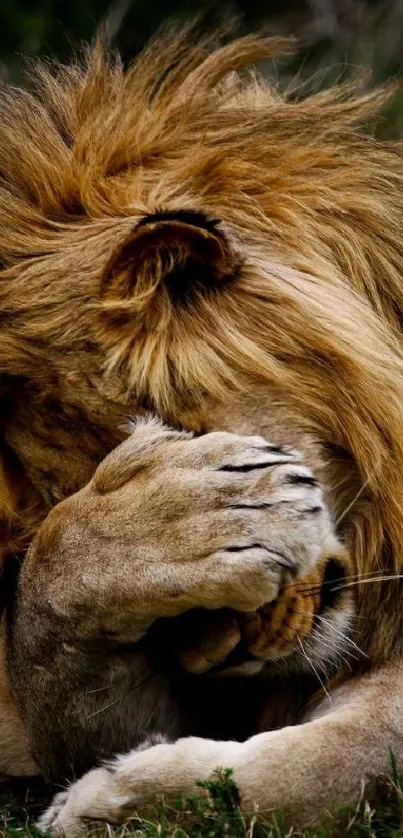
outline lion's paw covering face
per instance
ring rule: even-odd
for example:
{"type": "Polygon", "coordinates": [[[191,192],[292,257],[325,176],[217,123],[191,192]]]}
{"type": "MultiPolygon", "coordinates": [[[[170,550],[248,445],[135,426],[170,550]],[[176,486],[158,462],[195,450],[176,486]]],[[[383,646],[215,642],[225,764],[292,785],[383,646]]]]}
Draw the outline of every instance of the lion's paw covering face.
{"type": "Polygon", "coordinates": [[[281,588],[276,599],[256,611],[242,614],[226,610],[210,613],[202,611],[184,615],[181,622],[185,629],[182,633],[186,638],[185,645],[179,646],[178,657],[184,669],[193,674],[209,673],[224,675],[240,674],[251,675],[261,671],[266,664],[276,664],[283,671],[312,669],[312,665],[326,667],[338,664],[343,657],[348,656],[353,642],[350,636],[354,614],[353,595],[347,581],[351,564],[346,552],[333,538],[333,553],[323,557],[312,570],[281,588]]]}

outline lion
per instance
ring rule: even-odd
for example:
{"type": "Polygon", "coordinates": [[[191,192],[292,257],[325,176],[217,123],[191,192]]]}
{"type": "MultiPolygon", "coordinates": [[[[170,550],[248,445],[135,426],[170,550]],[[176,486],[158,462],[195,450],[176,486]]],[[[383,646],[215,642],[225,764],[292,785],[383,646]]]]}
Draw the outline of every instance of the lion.
{"type": "Polygon", "coordinates": [[[403,760],[400,578],[403,541],[403,434],[402,271],[403,165],[400,145],[378,141],[361,130],[387,99],[385,91],[362,95],[342,86],[301,100],[282,94],[250,67],[289,48],[283,41],[249,36],[219,46],[212,37],[196,43],[187,30],[152,43],[127,71],[99,46],[67,67],[38,67],[31,91],[3,90],[1,107],[0,342],[2,416],[1,471],[2,555],[5,577],[10,576],[5,619],[0,729],[2,773],[42,773],[51,781],[91,770],[58,797],[41,821],[54,834],[76,835],[88,817],[119,823],[162,793],[185,792],[220,766],[232,767],[244,812],[284,807],[296,823],[315,818],[325,806],[355,797],[363,783],[388,768],[390,747],[403,760]],[[99,761],[126,753],[98,768],[99,761]]]}

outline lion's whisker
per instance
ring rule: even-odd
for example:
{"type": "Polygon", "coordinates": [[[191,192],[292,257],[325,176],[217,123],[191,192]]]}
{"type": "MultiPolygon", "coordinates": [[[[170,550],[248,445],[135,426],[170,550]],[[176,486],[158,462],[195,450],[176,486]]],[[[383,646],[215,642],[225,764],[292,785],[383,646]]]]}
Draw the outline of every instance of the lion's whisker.
{"type": "Polygon", "coordinates": [[[103,712],[116,704],[121,700],[122,696],[118,696],[116,699],[106,705],[105,705],[97,710],[89,714],[88,714],[86,718],[89,719],[103,712]]]}
{"type": "Polygon", "coordinates": [[[111,684],[109,684],[104,686],[86,691],[86,694],[91,694],[105,691],[111,689],[111,684]]]}
{"type": "Polygon", "coordinates": [[[350,663],[344,654],[340,654],[339,652],[339,659],[342,664],[348,667],[348,668],[351,674],[353,671],[353,669],[350,663]]]}
{"type": "Polygon", "coordinates": [[[351,574],[346,574],[335,579],[316,583],[304,582],[299,579],[284,586],[285,591],[298,586],[303,591],[307,590],[304,586],[311,590],[319,589],[325,585],[333,585],[340,582],[341,583],[347,580],[359,580],[368,576],[373,576],[376,574],[382,574],[388,571],[382,568],[382,569],[363,572],[358,572],[351,574]]]}
{"type": "Polygon", "coordinates": [[[345,634],[329,620],[325,617],[319,614],[315,614],[315,619],[319,620],[330,627],[333,632],[337,635],[341,637],[344,641],[350,645],[361,655],[368,658],[368,656],[357,644],[352,638],[345,634]]]}
{"type": "Polygon", "coordinates": [[[378,582],[395,581],[403,578],[403,574],[393,574],[388,576],[365,578],[354,581],[348,582],[344,584],[338,585],[329,590],[334,591],[342,590],[346,588],[361,584],[378,582]]]}
{"type": "Polygon", "coordinates": [[[397,580],[403,578],[403,574],[390,574],[388,575],[383,575],[366,577],[363,575],[358,575],[356,579],[352,579],[352,581],[344,582],[340,579],[340,584],[336,584],[338,580],[332,580],[328,582],[324,582],[319,585],[304,589],[300,591],[302,598],[307,598],[319,593],[321,589],[324,585],[332,585],[329,591],[337,591],[357,585],[368,583],[391,581],[397,580]]]}
{"type": "MultiPolygon", "coordinates": [[[[321,627],[317,624],[314,623],[314,627],[310,634],[310,638],[314,638],[315,642],[320,644],[325,650],[327,654],[329,654],[329,650],[328,646],[325,642],[321,633],[321,627]]],[[[344,651],[338,650],[338,654],[342,657],[342,654],[348,655],[353,660],[357,661],[359,660],[358,656],[354,654],[351,650],[347,648],[342,650],[344,651]]]]}
{"type": "Polygon", "coordinates": [[[332,700],[330,695],[325,685],[320,676],[318,671],[304,648],[303,644],[300,639],[299,635],[297,635],[297,639],[302,653],[318,680],[324,692],[327,697],[330,704],[332,707],[332,700]]]}
{"type": "MultiPolygon", "coordinates": [[[[351,646],[361,655],[368,657],[364,651],[349,637],[343,633],[340,629],[333,625],[331,621],[320,615],[314,613],[313,617],[313,621],[318,620],[329,626],[335,634],[342,638],[343,641],[351,646]]],[[[303,610],[294,609],[291,614],[296,614],[304,616],[307,612],[303,610]]],[[[351,653],[349,649],[345,651],[349,651],[351,657],[357,660],[359,659],[351,653]]],[[[318,637],[318,641],[320,639],[324,647],[327,647],[323,639],[318,637]]]]}
{"type": "Polygon", "coordinates": [[[341,522],[345,517],[362,494],[367,487],[374,474],[376,473],[376,469],[373,469],[370,475],[366,479],[351,501],[336,520],[334,523],[334,527],[337,531],[337,528],[341,522]]]}
{"type": "MultiPolygon", "coordinates": [[[[337,650],[337,653],[339,661],[344,663],[349,669],[351,673],[353,670],[349,660],[347,659],[349,658],[355,661],[359,660],[357,656],[352,653],[349,649],[344,649],[343,651],[337,650]]],[[[315,644],[320,644],[325,651],[328,656],[329,650],[327,646],[324,642],[319,632],[319,627],[315,627],[315,628],[312,632],[311,636],[314,640],[315,644]]]]}
{"type": "Polygon", "coordinates": [[[377,573],[379,574],[383,573],[388,572],[388,568],[382,568],[375,570],[362,572],[358,571],[355,573],[350,574],[346,574],[342,577],[340,577],[331,581],[322,584],[332,584],[332,583],[345,580],[365,578],[367,576],[372,576],[377,573]]]}

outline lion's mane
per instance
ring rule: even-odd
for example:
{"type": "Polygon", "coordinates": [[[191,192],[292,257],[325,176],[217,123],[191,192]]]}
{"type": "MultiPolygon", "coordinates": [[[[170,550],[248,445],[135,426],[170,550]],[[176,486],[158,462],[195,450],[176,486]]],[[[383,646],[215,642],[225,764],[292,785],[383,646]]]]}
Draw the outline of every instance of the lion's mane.
{"type": "MultiPolygon", "coordinates": [[[[385,102],[385,92],[361,95],[343,86],[301,99],[282,94],[247,66],[279,54],[288,44],[250,36],[218,48],[210,38],[195,46],[186,34],[151,43],[127,72],[116,57],[106,58],[101,45],[67,67],[37,66],[30,91],[2,89],[0,108],[0,391],[2,406],[0,517],[3,557],[23,551],[52,504],[84,483],[101,457],[118,441],[114,427],[136,406],[151,407],[173,423],[202,410],[209,399],[224,402],[232,392],[264,384],[283,394],[291,412],[333,453],[334,479],[340,483],[338,506],[357,571],[367,574],[403,571],[403,359],[401,330],[403,307],[403,166],[401,146],[372,139],[359,130],[385,102]],[[173,300],[164,281],[164,259],[143,260],[130,290],[104,283],[105,270],[142,218],[159,210],[200,212],[222,224],[238,262],[232,281],[211,280],[211,288],[195,287],[181,300],[173,300]],[[353,505],[346,511],[344,483],[354,469],[358,492],[353,505]],[[57,449],[63,462],[70,456],[69,477],[61,477],[57,449]],[[74,456],[81,439],[88,453],[74,456]]],[[[403,636],[398,596],[399,582],[360,585],[359,600],[366,646],[375,660],[389,655],[403,636]],[[374,632],[373,611],[379,612],[374,632]]]]}

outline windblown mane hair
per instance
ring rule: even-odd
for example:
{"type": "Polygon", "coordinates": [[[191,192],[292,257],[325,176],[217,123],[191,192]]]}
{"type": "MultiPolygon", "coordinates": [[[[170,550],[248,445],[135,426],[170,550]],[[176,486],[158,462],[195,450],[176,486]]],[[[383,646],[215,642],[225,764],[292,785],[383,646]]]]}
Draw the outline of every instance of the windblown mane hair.
{"type": "MultiPolygon", "coordinates": [[[[74,397],[66,385],[68,367],[79,369],[90,380],[116,377],[122,389],[174,422],[209,398],[225,401],[226,394],[261,381],[281,392],[308,430],[358,466],[361,490],[347,532],[359,572],[403,568],[403,359],[401,333],[403,298],[403,168],[401,146],[366,137],[359,128],[380,109],[388,95],[383,91],[362,95],[343,85],[299,100],[281,93],[248,66],[281,53],[289,44],[250,36],[219,47],[209,38],[196,45],[183,33],[152,42],[126,72],[117,56],[107,57],[101,43],[68,67],[37,65],[31,91],[3,88],[0,109],[0,371],[4,409],[4,457],[13,455],[12,410],[15,382],[34,383],[38,393],[50,394],[57,379],[59,403],[80,402],[83,413],[90,413],[80,388],[74,397]],[[138,222],[157,213],[199,213],[218,228],[238,267],[228,279],[227,251],[219,245],[221,267],[209,282],[205,277],[174,298],[166,276],[190,257],[174,233],[174,253],[164,238],[164,257],[155,242],[147,257],[138,248],[138,222]],[[136,281],[130,282],[126,270],[131,258],[137,259],[136,281]]],[[[1,497],[5,552],[12,538],[25,545],[47,509],[38,501],[26,518],[27,498],[9,501],[15,473],[8,466],[1,497]]],[[[383,606],[388,648],[398,641],[396,608],[388,619],[388,597],[395,601],[393,588],[361,586],[363,608],[371,597],[370,609],[383,606]]]]}

